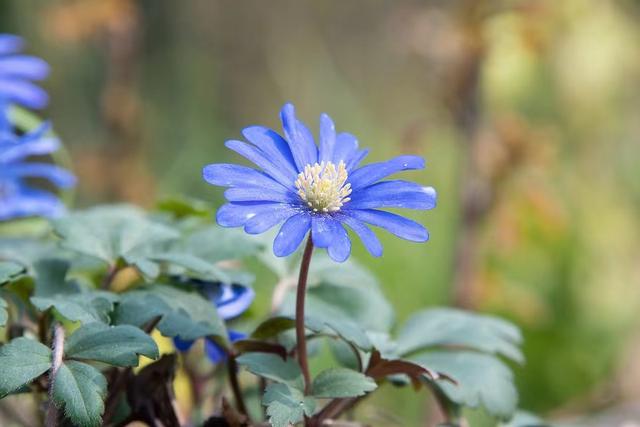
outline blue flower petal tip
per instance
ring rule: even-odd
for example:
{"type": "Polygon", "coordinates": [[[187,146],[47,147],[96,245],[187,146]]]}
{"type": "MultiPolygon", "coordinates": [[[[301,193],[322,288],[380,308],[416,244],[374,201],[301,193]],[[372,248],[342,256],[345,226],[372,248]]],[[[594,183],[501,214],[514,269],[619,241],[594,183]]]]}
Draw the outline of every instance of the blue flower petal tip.
{"type": "Polygon", "coordinates": [[[336,133],[335,125],[330,116],[324,113],[320,117],[320,128],[318,145],[306,125],[297,119],[294,105],[286,102],[280,113],[284,136],[268,128],[253,126],[243,129],[243,135],[249,142],[227,141],[225,145],[256,165],[259,169],[233,165],[209,165],[204,168],[203,176],[208,183],[229,188],[224,194],[228,202],[218,210],[216,217],[219,224],[226,227],[243,227],[247,233],[258,234],[282,223],[273,245],[273,252],[278,257],[288,256],[297,249],[307,234],[312,231],[314,246],[325,248],[333,261],[344,262],[351,254],[351,243],[345,227],[352,229],[373,256],[382,256],[382,246],[370,226],[379,227],[401,238],[416,242],[428,241],[428,231],[421,224],[399,215],[383,210],[389,208],[428,210],[436,207],[437,194],[433,187],[425,187],[408,181],[384,179],[399,172],[424,169],[425,161],[420,156],[402,155],[387,161],[359,166],[369,151],[360,149],[357,139],[349,133],[336,133]]]}
{"type": "Polygon", "coordinates": [[[48,103],[49,98],[46,92],[34,83],[48,77],[50,70],[49,66],[42,58],[20,54],[24,44],[22,38],[8,34],[0,34],[0,98],[9,103],[19,105],[27,108],[40,109],[45,107],[48,103]]]}

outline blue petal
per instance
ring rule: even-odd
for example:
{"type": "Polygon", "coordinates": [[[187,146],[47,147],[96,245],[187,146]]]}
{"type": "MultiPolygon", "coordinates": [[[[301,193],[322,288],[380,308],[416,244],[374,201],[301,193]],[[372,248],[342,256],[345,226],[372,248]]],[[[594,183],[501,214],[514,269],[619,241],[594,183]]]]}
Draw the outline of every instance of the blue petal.
{"type": "Polygon", "coordinates": [[[21,80],[0,78],[0,95],[9,101],[30,108],[39,109],[45,107],[48,103],[48,94],[41,88],[29,82],[21,80]]]}
{"type": "Polygon", "coordinates": [[[347,172],[351,173],[368,154],[369,153],[369,149],[365,149],[361,150],[358,150],[353,154],[349,160],[346,165],[347,172]]]}
{"type": "Polygon", "coordinates": [[[185,352],[189,351],[195,342],[196,341],[190,340],[183,340],[176,336],[173,339],[174,346],[177,350],[181,352],[185,352]]]}
{"type": "Polygon", "coordinates": [[[22,38],[18,36],[10,34],[0,34],[0,55],[4,55],[13,53],[18,52],[23,48],[24,42],[22,38]]]}
{"type": "Polygon", "coordinates": [[[339,221],[328,215],[321,215],[312,216],[312,237],[314,246],[322,248],[327,248],[329,255],[334,261],[341,262],[345,261],[348,257],[350,253],[351,245],[346,231],[339,221]]]}
{"type": "Polygon", "coordinates": [[[261,187],[233,187],[225,191],[224,196],[230,202],[243,202],[260,201],[269,202],[292,203],[299,202],[299,197],[290,191],[280,186],[279,188],[272,188],[272,189],[261,187]]]}
{"type": "Polygon", "coordinates": [[[393,181],[384,181],[356,191],[352,193],[350,202],[345,205],[345,209],[363,209],[389,207],[426,210],[433,209],[436,205],[436,190],[432,187],[423,187],[415,183],[398,180],[393,181]]]}
{"type": "Polygon", "coordinates": [[[244,229],[248,234],[259,234],[266,231],[299,212],[300,210],[288,205],[282,204],[280,208],[257,214],[246,222],[244,229]]]}
{"type": "Polygon", "coordinates": [[[237,227],[242,226],[251,218],[258,214],[270,212],[281,209],[284,205],[280,203],[246,202],[240,202],[238,203],[229,203],[224,205],[219,208],[216,214],[216,219],[218,224],[225,227],[237,227]]]}
{"type": "Polygon", "coordinates": [[[373,231],[363,222],[349,215],[340,214],[338,219],[349,226],[359,237],[371,255],[375,257],[380,257],[384,251],[381,243],[373,231]]]}
{"type": "Polygon", "coordinates": [[[22,159],[29,156],[36,155],[45,155],[54,152],[59,148],[60,144],[59,140],[55,138],[46,138],[38,140],[8,144],[2,148],[0,143],[0,163],[4,162],[6,163],[22,159]]]}
{"type": "Polygon", "coordinates": [[[249,186],[262,187],[275,190],[281,190],[285,189],[282,185],[264,173],[248,167],[232,164],[211,164],[203,167],[203,176],[204,180],[213,185],[230,187],[245,186],[249,186]]]}
{"type": "Polygon", "coordinates": [[[327,114],[323,113],[320,117],[320,129],[319,138],[320,142],[319,153],[319,162],[323,161],[327,162],[333,160],[333,151],[336,141],[336,136],[335,125],[331,118],[327,114]]]}
{"type": "Polygon", "coordinates": [[[296,165],[292,153],[286,140],[273,130],[262,126],[251,126],[243,129],[242,133],[248,141],[256,145],[268,157],[275,163],[282,168],[286,169],[289,174],[295,177],[297,174],[296,165]]]}
{"type": "Polygon", "coordinates": [[[232,343],[246,338],[247,334],[240,332],[232,330],[228,330],[228,335],[229,339],[232,343]]]}
{"type": "Polygon", "coordinates": [[[311,218],[307,212],[302,212],[291,217],[284,223],[274,241],[273,246],[274,254],[279,257],[288,256],[296,250],[309,230],[311,225],[311,218]]]}
{"type": "Polygon", "coordinates": [[[65,210],[64,206],[60,200],[54,195],[48,192],[25,187],[21,187],[18,192],[0,198],[0,220],[6,220],[14,218],[35,216],[54,217],[60,216],[65,210]]]}
{"type": "Polygon", "coordinates": [[[269,175],[284,186],[288,188],[294,188],[294,183],[297,176],[287,172],[275,164],[259,149],[254,146],[244,142],[235,140],[230,140],[225,143],[226,147],[236,152],[261,168],[269,175]]]}
{"type": "Polygon", "coordinates": [[[255,293],[253,289],[249,287],[233,284],[235,285],[222,284],[221,292],[219,292],[214,302],[216,306],[218,314],[222,319],[227,320],[237,317],[249,308],[255,297],[255,293]]]}
{"type": "Polygon", "coordinates": [[[70,172],[55,165],[43,163],[20,163],[5,165],[0,172],[0,177],[11,178],[23,178],[27,177],[38,178],[44,178],[50,181],[59,187],[66,188],[75,185],[76,179],[70,172]]]}
{"type": "Polygon", "coordinates": [[[215,364],[222,362],[226,359],[227,355],[223,348],[213,341],[206,338],[205,343],[205,353],[211,362],[215,364]]]}
{"type": "Polygon", "coordinates": [[[337,135],[335,145],[333,151],[333,163],[337,164],[341,161],[345,161],[345,164],[349,164],[353,156],[357,153],[358,149],[358,140],[354,135],[344,132],[337,135]]]}
{"type": "Polygon", "coordinates": [[[317,149],[312,136],[308,129],[301,122],[297,120],[295,113],[295,108],[292,104],[288,103],[283,106],[280,114],[284,132],[294,159],[298,171],[302,171],[306,165],[317,163],[317,149]]]}
{"type": "Polygon", "coordinates": [[[345,214],[375,226],[380,227],[403,239],[418,242],[423,242],[429,240],[429,235],[427,229],[416,222],[409,219],[389,212],[368,209],[366,210],[356,210],[344,211],[345,214]]]}
{"type": "Polygon", "coordinates": [[[7,57],[0,58],[0,77],[13,77],[34,80],[40,80],[46,78],[49,73],[49,65],[43,60],[34,56],[20,55],[15,55],[7,57]]]}
{"type": "Polygon", "coordinates": [[[424,159],[418,156],[407,155],[403,156],[399,156],[388,161],[370,164],[356,170],[348,177],[353,191],[365,187],[378,181],[383,178],[395,173],[406,170],[410,170],[423,169],[425,165],[424,159]]]}

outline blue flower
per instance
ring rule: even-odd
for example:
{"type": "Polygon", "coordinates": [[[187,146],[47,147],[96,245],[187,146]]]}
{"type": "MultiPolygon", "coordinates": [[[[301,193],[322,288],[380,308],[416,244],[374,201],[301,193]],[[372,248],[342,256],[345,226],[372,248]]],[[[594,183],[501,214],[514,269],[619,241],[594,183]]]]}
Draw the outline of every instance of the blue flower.
{"type": "Polygon", "coordinates": [[[27,183],[27,179],[38,178],[44,178],[59,188],[67,188],[75,184],[75,177],[67,171],[55,165],[39,162],[27,162],[26,158],[33,155],[47,155],[57,150],[60,142],[55,138],[47,136],[50,126],[47,122],[43,124],[33,131],[22,135],[16,135],[6,116],[7,106],[0,101],[0,221],[19,217],[38,216],[54,217],[64,212],[64,205],[55,195],[47,191],[35,188],[27,183]]]}
{"type": "Polygon", "coordinates": [[[46,78],[49,73],[49,65],[43,60],[36,57],[20,54],[24,44],[22,38],[8,34],[0,34],[0,98],[11,104],[17,104],[29,108],[40,109],[48,104],[48,95],[43,89],[32,82],[46,78]]]}
{"type": "MultiPolygon", "coordinates": [[[[229,285],[225,284],[201,281],[202,280],[193,279],[189,281],[191,285],[196,285],[216,307],[219,316],[224,320],[231,320],[238,317],[248,309],[252,302],[255,296],[253,289],[239,285],[229,285]]],[[[226,358],[226,353],[220,346],[213,341],[207,338],[205,341],[205,351],[209,359],[214,363],[218,363],[222,361],[226,358]]],[[[194,341],[183,340],[177,337],[174,340],[174,345],[179,351],[186,352],[192,347],[194,341]]],[[[237,331],[229,330],[228,335],[230,342],[234,342],[246,338],[246,334],[237,331]]]]}
{"type": "Polygon", "coordinates": [[[295,251],[310,230],[314,246],[327,249],[329,256],[340,263],[350,256],[351,244],[345,225],[356,233],[373,256],[382,255],[382,244],[367,224],[382,228],[403,239],[419,242],[428,241],[428,231],[421,225],[411,220],[379,208],[402,208],[426,210],[436,207],[436,191],[432,188],[401,180],[380,180],[400,171],[422,169],[425,165],[422,157],[405,155],[383,162],[358,167],[369,151],[359,149],[357,139],[349,133],[337,133],[332,119],[326,114],[320,115],[319,147],[315,144],[313,136],[305,124],[297,119],[293,105],[285,104],[280,113],[285,137],[266,127],[252,125],[241,132],[250,143],[235,140],[227,141],[226,146],[257,165],[262,170],[231,164],[212,164],[203,168],[203,177],[210,184],[229,187],[224,194],[228,202],[219,209],[216,216],[219,224],[226,227],[243,227],[248,234],[258,234],[284,222],[274,241],[273,249],[276,256],[286,256],[295,251]]]}

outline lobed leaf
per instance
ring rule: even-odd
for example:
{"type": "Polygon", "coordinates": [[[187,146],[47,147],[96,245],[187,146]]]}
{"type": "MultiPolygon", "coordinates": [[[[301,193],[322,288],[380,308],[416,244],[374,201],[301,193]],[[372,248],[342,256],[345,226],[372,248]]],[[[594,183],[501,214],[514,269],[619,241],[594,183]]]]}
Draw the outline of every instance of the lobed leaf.
{"type": "Polygon", "coordinates": [[[295,424],[303,420],[304,416],[311,417],[315,411],[316,403],[314,397],[305,397],[300,390],[281,383],[272,383],[267,386],[262,402],[267,408],[266,412],[270,423],[274,427],[287,427],[295,424]]]}
{"type": "Polygon", "coordinates": [[[492,316],[476,314],[455,309],[443,308],[436,308],[422,311],[412,316],[407,322],[401,331],[397,340],[399,354],[404,355],[430,347],[454,347],[480,351],[492,354],[499,354],[517,362],[523,362],[524,358],[519,347],[522,339],[519,329],[512,324],[502,319],[492,316]]]}
{"type": "Polygon", "coordinates": [[[474,407],[482,406],[491,414],[502,420],[507,420],[512,416],[517,406],[518,395],[514,384],[512,372],[507,365],[495,356],[471,351],[431,351],[412,356],[410,360],[422,366],[447,375],[455,380],[457,384],[444,381],[438,381],[433,383],[452,401],[459,405],[474,407]]]}
{"type": "Polygon", "coordinates": [[[25,273],[26,271],[25,267],[15,262],[9,261],[0,261],[0,285],[2,285],[17,279],[25,273]]]}
{"type": "Polygon", "coordinates": [[[333,368],[321,372],[312,382],[312,395],[317,398],[335,398],[358,397],[376,389],[378,384],[370,377],[354,370],[343,368],[333,368]]]}
{"type": "Polygon", "coordinates": [[[137,259],[130,257],[143,253],[154,244],[178,238],[179,234],[174,230],[166,225],[151,220],[139,209],[123,205],[100,207],[70,214],[64,217],[53,221],[54,230],[62,239],[62,246],[70,250],[97,258],[111,265],[115,265],[119,260],[130,259],[137,259]]]}
{"type": "Polygon", "coordinates": [[[244,366],[254,374],[279,383],[282,383],[300,390],[304,388],[302,373],[299,366],[296,361],[291,358],[283,359],[277,355],[269,353],[245,353],[236,359],[237,363],[244,366]]]}
{"type": "Polygon", "coordinates": [[[65,353],[68,358],[91,360],[97,361],[121,367],[138,365],[140,355],[153,359],[159,358],[158,347],[153,339],[141,329],[128,325],[123,325],[112,327],[97,322],[85,325],[74,332],[67,340],[65,347],[65,353]]]}
{"type": "Polygon", "coordinates": [[[19,337],[0,347],[0,365],[1,369],[0,382],[0,398],[2,398],[34,380],[36,378],[46,372],[51,366],[51,350],[43,344],[31,339],[19,337]]]}
{"type": "Polygon", "coordinates": [[[65,414],[71,421],[75,425],[83,427],[99,427],[102,423],[101,417],[104,410],[104,399],[107,389],[107,383],[106,379],[99,370],[85,363],[73,361],[66,361],[60,367],[54,380],[53,395],[54,401],[57,406],[64,407],[65,414]]]}
{"type": "Polygon", "coordinates": [[[163,335],[171,337],[178,337],[184,340],[193,340],[207,336],[213,336],[225,344],[228,339],[226,329],[213,304],[195,291],[164,285],[156,284],[125,293],[115,308],[112,318],[113,324],[127,324],[141,327],[156,317],[162,317],[157,327],[163,335]]]}

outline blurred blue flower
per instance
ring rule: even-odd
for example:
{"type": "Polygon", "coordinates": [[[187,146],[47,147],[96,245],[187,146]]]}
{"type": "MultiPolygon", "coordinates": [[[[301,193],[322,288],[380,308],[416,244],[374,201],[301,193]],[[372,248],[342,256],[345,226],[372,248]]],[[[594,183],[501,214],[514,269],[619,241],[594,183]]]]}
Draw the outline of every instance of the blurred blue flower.
{"type": "Polygon", "coordinates": [[[319,147],[315,144],[313,136],[305,124],[297,119],[293,104],[285,104],[281,112],[284,138],[269,128],[258,126],[247,127],[241,132],[250,143],[235,140],[227,141],[226,146],[257,165],[262,171],[233,164],[212,164],[203,168],[203,178],[211,184],[230,188],[225,191],[227,202],[217,211],[217,223],[227,227],[243,227],[248,234],[258,234],[284,222],[274,241],[273,249],[276,256],[286,256],[295,251],[310,230],[315,247],[326,248],[330,257],[340,263],[350,256],[351,243],[344,225],[352,229],[360,238],[370,253],[376,257],[382,254],[381,243],[367,224],[382,228],[403,239],[419,242],[428,241],[428,231],[421,225],[411,220],[378,208],[402,208],[426,210],[436,207],[436,191],[432,188],[401,180],[378,181],[397,172],[424,168],[424,160],[417,156],[404,155],[382,162],[358,167],[369,150],[359,150],[357,138],[348,133],[337,133],[332,119],[326,114],[320,115],[319,147]]]}
{"type": "Polygon", "coordinates": [[[48,104],[48,95],[43,89],[33,83],[47,77],[49,73],[49,66],[45,61],[37,57],[20,54],[24,44],[23,39],[17,36],[8,34],[0,34],[0,98],[10,104],[17,104],[29,108],[40,109],[48,104]]]}
{"type": "MultiPolygon", "coordinates": [[[[240,285],[235,284],[231,285],[219,283],[201,281],[196,279],[189,282],[199,287],[201,292],[216,306],[218,314],[223,320],[231,320],[238,317],[248,309],[252,302],[255,296],[253,289],[240,285]]],[[[211,362],[218,363],[226,359],[226,352],[217,344],[213,341],[207,338],[205,341],[205,351],[211,362]]],[[[174,340],[174,345],[179,351],[186,352],[191,348],[195,341],[180,340],[177,336],[174,340]]],[[[229,330],[228,335],[230,342],[234,342],[246,338],[246,334],[237,331],[229,330]]]]}
{"type": "Polygon", "coordinates": [[[59,188],[67,188],[75,185],[75,177],[67,171],[55,165],[39,162],[26,162],[27,157],[35,155],[47,155],[57,150],[60,142],[55,138],[46,135],[50,128],[49,123],[44,123],[36,129],[23,135],[17,135],[7,117],[8,106],[0,101],[0,221],[19,217],[38,216],[54,217],[64,212],[64,206],[57,196],[47,191],[35,188],[27,183],[27,179],[38,178],[44,178],[59,188]]]}

